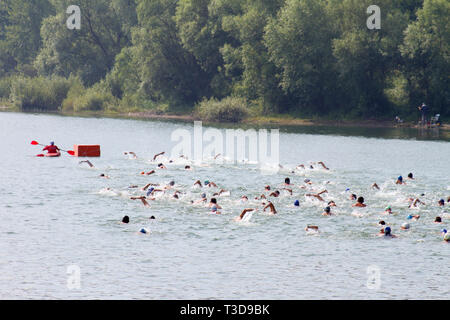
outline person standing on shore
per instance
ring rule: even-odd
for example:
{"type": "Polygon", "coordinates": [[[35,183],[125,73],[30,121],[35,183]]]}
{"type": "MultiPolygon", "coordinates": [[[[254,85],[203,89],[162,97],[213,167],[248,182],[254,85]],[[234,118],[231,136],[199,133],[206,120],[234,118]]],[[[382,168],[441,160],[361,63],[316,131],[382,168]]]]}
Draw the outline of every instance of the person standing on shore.
{"type": "Polygon", "coordinates": [[[422,125],[426,125],[427,121],[427,115],[428,107],[425,103],[421,103],[423,104],[417,108],[421,111],[421,123],[422,125]]]}

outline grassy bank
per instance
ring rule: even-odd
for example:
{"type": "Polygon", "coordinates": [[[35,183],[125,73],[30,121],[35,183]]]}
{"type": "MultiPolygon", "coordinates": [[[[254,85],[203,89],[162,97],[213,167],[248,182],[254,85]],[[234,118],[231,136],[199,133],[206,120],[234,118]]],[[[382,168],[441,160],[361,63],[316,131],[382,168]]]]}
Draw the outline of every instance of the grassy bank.
{"type": "MultiPolygon", "coordinates": [[[[418,123],[412,121],[401,124],[397,124],[393,121],[379,120],[366,120],[362,119],[356,120],[342,120],[314,119],[298,118],[288,115],[279,115],[275,116],[259,116],[249,117],[239,123],[246,125],[269,126],[322,126],[345,127],[383,128],[419,128],[418,123]]],[[[41,110],[30,110],[26,112],[37,112],[42,113],[57,114],[65,116],[94,117],[103,117],[127,119],[184,121],[185,122],[202,121],[204,120],[192,113],[185,114],[168,112],[164,113],[153,111],[142,111],[134,110],[129,112],[107,111],[50,111],[46,112],[41,110]]],[[[4,102],[0,104],[0,111],[20,112],[22,111],[10,103],[4,102]]],[[[450,131],[450,124],[444,124],[438,128],[441,130],[450,131]]],[[[215,123],[210,121],[205,121],[205,123],[215,123]]]]}

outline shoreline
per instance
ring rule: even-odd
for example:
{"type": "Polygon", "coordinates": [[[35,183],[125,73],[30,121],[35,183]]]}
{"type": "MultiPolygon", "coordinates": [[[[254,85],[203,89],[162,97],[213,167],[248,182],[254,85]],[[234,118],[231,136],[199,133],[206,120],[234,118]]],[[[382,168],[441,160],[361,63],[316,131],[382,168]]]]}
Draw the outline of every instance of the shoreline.
{"type": "MultiPolygon", "coordinates": [[[[307,119],[293,118],[271,117],[250,117],[237,124],[252,125],[269,125],[292,126],[322,126],[345,127],[377,128],[422,128],[417,123],[411,122],[406,122],[401,124],[397,124],[392,121],[380,120],[325,120],[307,119]]],[[[202,120],[191,115],[181,115],[159,114],[151,112],[131,112],[118,115],[127,117],[125,118],[140,119],[165,120],[196,121],[200,121],[202,120]]],[[[444,124],[439,127],[431,127],[430,129],[438,128],[444,130],[450,130],[450,124],[444,124]]]]}
{"type": "MultiPolygon", "coordinates": [[[[343,127],[378,128],[414,128],[419,129],[422,127],[414,122],[406,122],[401,124],[397,124],[393,121],[379,120],[342,120],[306,119],[294,118],[290,116],[259,116],[257,117],[250,117],[238,123],[226,123],[236,125],[256,125],[260,126],[265,125],[294,126],[320,126],[343,127]]],[[[187,122],[202,121],[201,119],[189,114],[176,114],[158,113],[150,111],[116,113],[98,112],[67,113],[61,112],[49,112],[35,111],[44,114],[46,113],[67,116],[100,117],[143,120],[170,120],[187,122]]],[[[26,113],[4,105],[0,105],[0,111],[26,113]]],[[[439,127],[434,126],[430,128],[423,128],[424,129],[440,129],[446,131],[450,131],[450,124],[444,124],[439,127]]],[[[205,121],[203,123],[210,123],[205,121]]]]}

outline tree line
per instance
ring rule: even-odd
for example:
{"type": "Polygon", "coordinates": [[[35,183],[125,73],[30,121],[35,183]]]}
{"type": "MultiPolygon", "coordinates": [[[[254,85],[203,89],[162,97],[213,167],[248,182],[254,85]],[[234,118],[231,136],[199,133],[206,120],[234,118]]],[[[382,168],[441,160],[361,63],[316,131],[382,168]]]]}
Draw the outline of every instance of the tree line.
{"type": "MultiPolygon", "coordinates": [[[[302,117],[355,118],[390,118],[396,115],[408,118],[417,116],[417,106],[425,102],[433,112],[449,117],[450,33],[450,1],[444,0],[369,0],[77,0],[81,13],[81,30],[71,30],[66,27],[67,9],[73,3],[69,0],[2,0],[0,4],[0,97],[19,100],[25,93],[33,96],[26,81],[40,80],[35,92],[49,79],[65,80],[53,105],[61,104],[63,108],[100,110],[111,106],[119,111],[132,107],[138,110],[191,111],[196,105],[236,98],[248,112],[262,115],[287,114],[302,117]],[[367,8],[374,3],[381,8],[381,29],[367,28],[367,8]]],[[[32,105],[42,100],[35,98],[28,101],[32,105]]]]}

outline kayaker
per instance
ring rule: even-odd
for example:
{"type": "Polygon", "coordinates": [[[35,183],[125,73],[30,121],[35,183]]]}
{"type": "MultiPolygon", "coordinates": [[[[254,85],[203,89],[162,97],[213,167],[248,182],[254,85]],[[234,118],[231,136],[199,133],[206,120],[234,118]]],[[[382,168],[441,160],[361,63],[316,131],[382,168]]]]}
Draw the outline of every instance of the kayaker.
{"type": "Polygon", "coordinates": [[[60,153],[60,149],[55,145],[53,141],[49,143],[51,144],[49,145],[47,145],[44,149],[43,147],[43,151],[47,151],[49,155],[50,154],[55,154],[60,153]]]}

